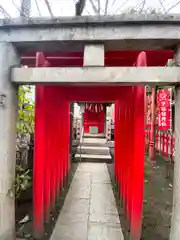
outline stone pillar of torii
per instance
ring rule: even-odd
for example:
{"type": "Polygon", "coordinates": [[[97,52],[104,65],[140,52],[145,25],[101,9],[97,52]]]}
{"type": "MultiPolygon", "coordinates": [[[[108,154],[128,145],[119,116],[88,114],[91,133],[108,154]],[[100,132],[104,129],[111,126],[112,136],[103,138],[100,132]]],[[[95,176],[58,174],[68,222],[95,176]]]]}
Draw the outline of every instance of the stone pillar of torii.
{"type": "MultiPolygon", "coordinates": [[[[180,86],[176,86],[175,113],[175,151],[174,170],[174,174],[173,193],[173,203],[172,216],[171,225],[170,240],[179,240],[180,238],[180,86]]],[[[176,66],[180,66],[180,45],[177,49],[175,56],[175,62],[176,66]]]]}

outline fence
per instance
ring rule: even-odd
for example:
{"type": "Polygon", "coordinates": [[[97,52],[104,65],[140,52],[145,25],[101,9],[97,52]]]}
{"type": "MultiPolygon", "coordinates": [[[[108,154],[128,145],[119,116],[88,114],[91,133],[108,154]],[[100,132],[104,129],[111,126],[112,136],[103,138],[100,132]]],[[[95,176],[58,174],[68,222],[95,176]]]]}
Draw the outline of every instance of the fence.
{"type": "MultiPolygon", "coordinates": [[[[156,152],[160,155],[173,161],[174,161],[175,151],[175,136],[169,132],[166,132],[156,131],[156,135],[155,144],[156,152]]],[[[150,136],[150,131],[149,129],[145,131],[146,147],[146,149],[148,149],[150,136]]]]}

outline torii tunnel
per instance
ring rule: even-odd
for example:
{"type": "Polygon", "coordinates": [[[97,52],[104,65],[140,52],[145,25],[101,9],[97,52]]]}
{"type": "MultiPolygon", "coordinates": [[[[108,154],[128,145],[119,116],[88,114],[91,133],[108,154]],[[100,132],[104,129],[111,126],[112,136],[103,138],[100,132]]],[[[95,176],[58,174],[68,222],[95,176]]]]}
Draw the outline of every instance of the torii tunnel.
{"type": "MultiPolygon", "coordinates": [[[[34,228],[36,235],[43,235],[44,222],[48,221],[50,211],[55,207],[55,203],[61,193],[61,189],[70,169],[69,152],[70,122],[69,114],[71,101],[85,102],[89,101],[102,102],[115,102],[115,146],[114,169],[115,175],[119,190],[119,196],[122,200],[126,216],[129,224],[130,234],[133,240],[139,240],[141,235],[143,205],[144,171],[144,150],[145,142],[144,138],[145,132],[144,120],[145,114],[145,90],[144,86],[127,86],[115,85],[107,86],[105,82],[100,85],[46,85],[36,85],[35,135],[34,175],[34,228]]],[[[165,66],[168,59],[173,58],[173,51],[115,51],[111,52],[105,52],[105,66],[135,66],[139,67],[148,66],[165,66]]],[[[28,54],[22,57],[22,65],[41,67],[83,66],[83,53],[78,52],[76,53],[62,53],[52,54],[44,53],[28,54]]]]}

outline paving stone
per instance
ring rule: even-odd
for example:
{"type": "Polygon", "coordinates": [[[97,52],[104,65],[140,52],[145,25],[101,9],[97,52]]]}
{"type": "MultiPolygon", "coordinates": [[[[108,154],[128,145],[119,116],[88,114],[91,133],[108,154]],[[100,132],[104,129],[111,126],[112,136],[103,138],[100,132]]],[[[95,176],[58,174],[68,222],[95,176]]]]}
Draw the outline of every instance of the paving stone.
{"type": "Polygon", "coordinates": [[[112,226],[117,226],[115,225],[120,224],[119,222],[119,218],[118,214],[112,213],[106,214],[108,213],[97,212],[95,212],[91,214],[89,218],[90,223],[96,223],[107,224],[105,223],[109,224],[108,223],[112,224],[112,226]]]}
{"type": "Polygon", "coordinates": [[[86,240],[87,238],[87,222],[73,222],[75,223],[71,223],[64,225],[56,225],[55,229],[51,237],[51,240],[86,240]]]}
{"type": "Polygon", "coordinates": [[[77,169],[77,172],[82,171],[80,172],[92,173],[94,172],[101,173],[105,172],[107,169],[107,167],[105,163],[80,163],[77,169]]]}
{"type": "Polygon", "coordinates": [[[58,219],[57,224],[57,225],[66,224],[74,222],[88,221],[89,213],[89,200],[87,199],[71,199],[67,202],[65,202],[65,203],[58,219]]]}
{"type": "Polygon", "coordinates": [[[96,164],[94,163],[80,163],[77,169],[76,173],[79,172],[91,173],[90,168],[92,168],[92,164],[96,164]]]}
{"type": "Polygon", "coordinates": [[[111,186],[111,184],[99,183],[94,183],[93,182],[91,191],[90,208],[90,213],[97,212],[105,214],[109,214],[116,213],[117,215],[117,210],[115,201],[111,186]]]}
{"type": "Polygon", "coordinates": [[[88,229],[88,240],[122,240],[124,239],[121,228],[117,227],[108,227],[107,225],[101,224],[89,224],[88,229]]]}
{"type": "MultiPolygon", "coordinates": [[[[87,171],[87,168],[86,171],[80,171],[79,168],[76,172],[76,174],[74,176],[72,184],[74,184],[74,181],[77,180],[83,180],[81,179],[85,180],[89,180],[89,179],[91,176],[91,172],[87,171]]],[[[78,165],[81,166],[81,165],[82,164],[78,165]]]]}
{"type": "Polygon", "coordinates": [[[97,146],[100,144],[105,145],[106,143],[106,139],[104,138],[84,138],[83,144],[84,143],[88,143],[89,145],[94,144],[97,146]]]}
{"type": "Polygon", "coordinates": [[[78,173],[74,178],[68,193],[71,197],[72,198],[80,198],[88,199],[90,198],[91,186],[91,174],[89,173],[78,173]]]}
{"type": "Polygon", "coordinates": [[[108,172],[106,164],[100,163],[80,163],[74,176],[74,177],[68,193],[66,197],[65,202],[59,217],[52,235],[51,240],[123,240],[123,237],[119,218],[112,189],[108,172]]]}
{"type": "Polygon", "coordinates": [[[111,183],[108,173],[106,171],[105,173],[103,172],[101,173],[95,172],[93,173],[92,174],[92,183],[111,183]]]}

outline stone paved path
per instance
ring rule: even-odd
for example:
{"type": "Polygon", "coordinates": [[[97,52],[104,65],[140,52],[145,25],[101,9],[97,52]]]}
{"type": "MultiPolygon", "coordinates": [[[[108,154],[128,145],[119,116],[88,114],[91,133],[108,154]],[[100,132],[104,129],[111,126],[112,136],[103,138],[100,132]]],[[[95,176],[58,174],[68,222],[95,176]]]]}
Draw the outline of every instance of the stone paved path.
{"type": "Polygon", "coordinates": [[[117,211],[114,197],[108,172],[106,164],[102,163],[81,163],[78,167],[73,179],[71,186],[65,200],[65,202],[59,217],[57,221],[56,226],[51,237],[51,240],[124,240],[123,236],[120,223],[119,218],[117,211]]]}

